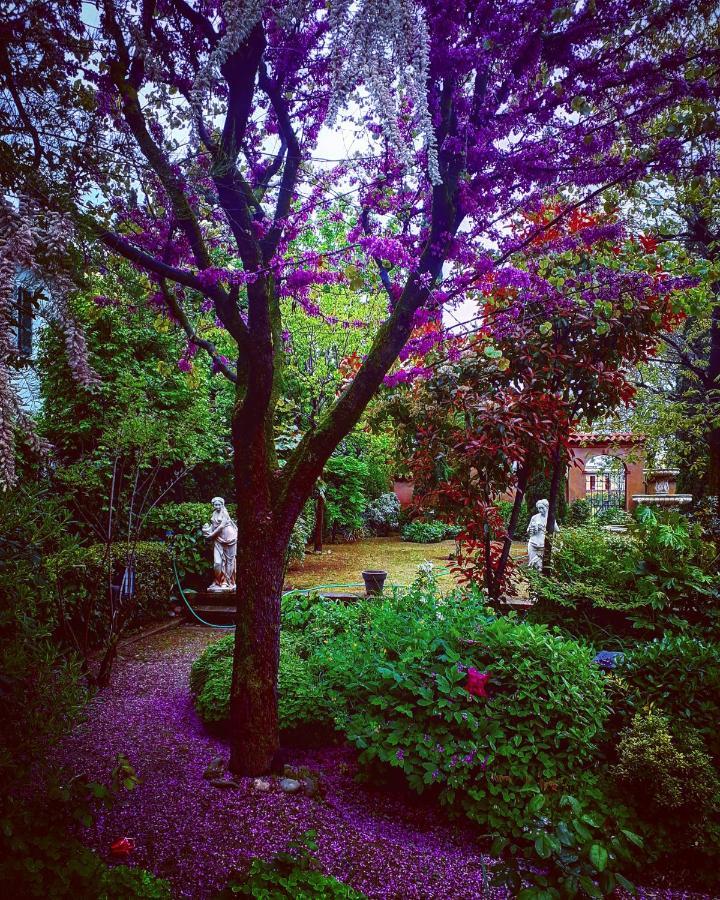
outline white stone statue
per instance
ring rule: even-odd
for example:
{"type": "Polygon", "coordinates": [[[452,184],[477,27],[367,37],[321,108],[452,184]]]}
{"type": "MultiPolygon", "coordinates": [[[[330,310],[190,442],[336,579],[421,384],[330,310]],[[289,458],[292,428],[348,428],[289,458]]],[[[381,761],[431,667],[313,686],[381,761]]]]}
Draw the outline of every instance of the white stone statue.
{"type": "MultiPolygon", "coordinates": [[[[547,520],[549,508],[549,502],[545,499],[539,499],[536,504],[537,513],[531,519],[527,529],[528,541],[528,566],[541,572],[547,525],[547,520]]],[[[555,523],[555,533],[559,532],[559,526],[555,523]]]]}
{"type": "Polygon", "coordinates": [[[213,512],[210,523],[206,523],[202,528],[203,535],[207,538],[213,540],[214,562],[214,582],[209,586],[208,591],[227,591],[235,589],[237,539],[238,535],[237,528],[226,509],[224,499],[219,496],[212,499],[213,512]]]}

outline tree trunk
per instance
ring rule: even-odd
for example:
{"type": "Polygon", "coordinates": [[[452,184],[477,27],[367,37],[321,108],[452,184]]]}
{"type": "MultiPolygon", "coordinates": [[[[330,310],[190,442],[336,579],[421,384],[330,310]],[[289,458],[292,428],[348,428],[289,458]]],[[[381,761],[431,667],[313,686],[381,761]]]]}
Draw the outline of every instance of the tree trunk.
{"type": "Polygon", "coordinates": [[[515,496],[502,551],[498,564],[495,576],[495,587],[498,594],[503,582],[518,521],[520,516],[521,508],[530,474],[530,465],[524,465],[519,469],[515,496]]]}
{"type": "Polygon", "coordinates": [[[256,528],[254,537],[238,548],[237,569],[237,609],[230,714],[232,741],[230,769],[238,775],[257,776],[271,771],[279,751],[277,677],[279,661],[280,605],[283,582],[286,541],[271,528],[260,530],[256,528]]]}
{"type": "Polygon", "coordinates": [[[324,497],[319,493],[316,499],[315,516],[314,543],[314,552],[321,554],[323,547],[324,513],[325,504],[324,497]]]}
{"type": "Polygon", "coordinates": [[[559,490],[564,462],[561,443],[558,439],[552,458],[552,475],[550,489],[548,498],[549,506],[543,556],[543,571],[550,572],[552,565],[552,553],[557,514],[559,490]]]}

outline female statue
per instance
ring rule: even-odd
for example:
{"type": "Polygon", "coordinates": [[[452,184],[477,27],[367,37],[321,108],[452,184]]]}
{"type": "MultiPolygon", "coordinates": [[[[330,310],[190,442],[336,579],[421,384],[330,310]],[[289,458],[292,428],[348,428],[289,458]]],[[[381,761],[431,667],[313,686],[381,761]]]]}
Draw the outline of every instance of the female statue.
{"type": "MultiPolygon", "coordinates": [[[[549,502],[545,499],[539,499],[536,504],[537,513],[531,519],[527,531],[528,539],[528,566],[541,572],[547,525],[547,520],[549,508],[549,502]]],[[[558,523],[555,523],[555,533],[559,531],[558,523]]]]}
{"type": "Polygon", "coordinates": [[[230,517],[223,498],[216,497],[212,499],[213,512],[210,522],[203,525],[202,532],[205,537],[214,541],[213,549],[214,553],[214,582],[209,586],[208,591],[235,590],[235,585],[237,538],[238,534],[236,525],[230,517]]]}

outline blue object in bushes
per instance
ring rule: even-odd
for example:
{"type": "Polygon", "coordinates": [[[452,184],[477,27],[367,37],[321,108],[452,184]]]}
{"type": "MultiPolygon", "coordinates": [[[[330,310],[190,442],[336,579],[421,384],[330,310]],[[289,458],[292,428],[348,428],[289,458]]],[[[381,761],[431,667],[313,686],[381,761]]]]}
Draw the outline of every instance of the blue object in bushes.
{"type": "Polygon", "coordinates": [[[602,669],[608,671],[615,669],[619,661],[622,661],[624,654],[620,651],[608,651],[604,650],[599,652],[598,652],[593,661],[602,669]]]}

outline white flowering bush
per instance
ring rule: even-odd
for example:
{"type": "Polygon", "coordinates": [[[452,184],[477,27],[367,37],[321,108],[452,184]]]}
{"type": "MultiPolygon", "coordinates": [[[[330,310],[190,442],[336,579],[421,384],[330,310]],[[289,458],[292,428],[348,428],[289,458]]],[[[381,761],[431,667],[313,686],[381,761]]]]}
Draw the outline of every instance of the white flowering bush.
{"type": "Polygon", "coordinates": [[[382,495],[370,503],[363,514],[367,525],[375,534],[385,535],[399,528],[400,520],[400,503],[394,493],[390,492],[382,495]]]}

